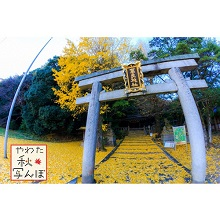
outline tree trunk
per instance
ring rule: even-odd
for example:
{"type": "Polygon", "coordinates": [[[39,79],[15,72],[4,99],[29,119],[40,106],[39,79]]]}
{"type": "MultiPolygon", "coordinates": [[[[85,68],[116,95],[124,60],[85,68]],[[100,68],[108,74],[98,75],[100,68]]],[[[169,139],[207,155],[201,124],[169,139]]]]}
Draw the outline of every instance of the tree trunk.
{"type": "Polygon", "coordinates": [[[207,120],[208,134],[208,143],[211,144],[212,144],[212,134],[211,119],[210,114],[207,115],[207,120]]]}
{"type": "Polygon", "coordinates": [[[155,117],[155,128],[156,134],[157,132],[160,137],[161,134],[161,125],[160,124],[161,118],[159,114],[156,114],[155,117]]]}
{"type": "Polygon", "coordinates": [[[203,123],[202,123],[204,135],[205,143],[205,147],[208,148],[208,134],[206,129],[206,125],[203,123]]]}
{"type": "Polygon", "coordinates": [[[214,121],[215,131],[217,132],[218,131],[218,127],[215,115],[214,117],[214,121]]]}
{"type": "Polygon", "coordinates": [[[101,114],[99,117],[98,127],[97,136],[97,151],[106,151],[105,147],[104,149],[103,136],[102,125],[103,121],[103,117],[101,114]]]}
{"type": "Polygon", "coordinates": [[[203,117],[203,116],[199,107],[197,107],[198,109],[201,120],[203,130],[205,143],[205,147],[208,148],[208,136],[207,129],[204,118],[203,117]]]}

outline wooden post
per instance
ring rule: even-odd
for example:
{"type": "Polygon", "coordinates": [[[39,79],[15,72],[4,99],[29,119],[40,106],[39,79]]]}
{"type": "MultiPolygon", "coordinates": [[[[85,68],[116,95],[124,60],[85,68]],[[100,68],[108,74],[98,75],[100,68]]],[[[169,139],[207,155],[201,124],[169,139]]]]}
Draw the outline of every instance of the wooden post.
{"type": "Polygon", "coordinates": [[[178,94],[185,118],[188,131],[191,148],[192,171],[192,182],[195,183],[203,183],[205,182],[206,172],[206,154],[204,134],[200,117],[195,101],[189,87],[188,86],[179,68],[175,67],[174,67],[169,70],[169,74],[171,78],[176,84],[178,88],[178,94]]]}
{"type": "Polygon", "coordinates": [[[82,176],[82,183],[94,183],[94,177],[95,157],[97,139],[98,119],[99,119],[100,109],[99,94],[102,88],[102,87],[101,83],[97,81],[93,83],[90,102],[89,105],[88,113],[87,118],[85,135],[84,146],[83,155],[82,176]]]}

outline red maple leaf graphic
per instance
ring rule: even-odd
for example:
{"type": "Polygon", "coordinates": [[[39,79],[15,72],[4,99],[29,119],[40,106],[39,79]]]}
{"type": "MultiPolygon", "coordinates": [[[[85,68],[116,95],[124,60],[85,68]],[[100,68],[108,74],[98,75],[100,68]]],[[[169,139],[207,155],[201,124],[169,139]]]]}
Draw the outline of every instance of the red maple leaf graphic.
{"type": "Polygon", "coordinates": [[[41,163],[40,157],[39,159],[37,159],[36,158],[35,163],[40,165],[41,163]]]}

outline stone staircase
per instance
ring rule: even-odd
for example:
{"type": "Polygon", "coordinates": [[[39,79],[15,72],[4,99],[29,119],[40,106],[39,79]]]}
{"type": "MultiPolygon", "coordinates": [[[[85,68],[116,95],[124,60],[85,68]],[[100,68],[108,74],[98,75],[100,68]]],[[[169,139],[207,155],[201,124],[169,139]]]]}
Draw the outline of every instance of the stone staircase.
{"type": "Polygon", "coordinates": [[[128,137],[142,136],[146,134],[145,133],[143,129],[130,129],[128,133],[128,137]]]}
{"type": "Polygon", "coordinates": [[[181,175],[183,178],[182,182],[185,182],[184,177],[190,178],[189,174],[181,167],[173,161],[167,157],[163,150],[154,142],[150,136],[145,134],[143,130],[130,130],[128,134],[120,145],[116,150],[109,158],[108,160],[103,163],[101,163],[95,172],[95,178],[98,183],[175,183],[174,178],[176,172],[182,172],[181,175]]]}
{"type": "Polygon", "coordinates": [[[135,146],[139,148],[141,146],[145,146],[145,148],[147,144],[154,144],[154,143],[149,135],[145,135],[144,130],[130,130],[128,134],[124,139],[121,145],[121,147],[124,146],[128,147],[128,148],[132,146],[135,146]]]}

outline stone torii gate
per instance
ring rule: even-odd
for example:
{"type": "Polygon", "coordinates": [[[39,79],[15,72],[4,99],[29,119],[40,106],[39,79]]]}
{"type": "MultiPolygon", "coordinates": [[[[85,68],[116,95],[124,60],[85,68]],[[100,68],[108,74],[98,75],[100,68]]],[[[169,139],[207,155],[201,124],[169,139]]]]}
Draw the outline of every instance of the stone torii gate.
{"type": "Polygon", "coordinates": [[[198,54],[188,54],[186,55],[181,55],[160,59],[156,59],[142,62],[140,67],[142,70],[141,75],[144,77],[152,77],[156,75],[168,73],[171,79],[163,83],[150,85],[146,85],[146,90],[128,93],[126,89],[122,89],[108,92],[101,91],[103,85],[109,84],[122,81],[125,77],[125,73],[121,67],[109,70],[91,73],[92,74],[77,77],[75,80],[78,84],[81,90],[92,88],[91,94],[76,99],[76,104],[80,105],[85,103],[89,103],[84,143],[82,174],[82,183],[94,183],[94,178],[95,158],[98,122],[100,110],[100,102],[117,100],[142,95],[169,93],[177,92],[178,94],[185,118],[186,123],[188,130],[191,149],[191,156],[192,162],[191,167],[192,183],[204,183],[206,175],[206,153],[204,135],[201,121],[197,107],[190,89],[206,88],[208,87],[205,80],[186,80],[183,76],[182,71],[190,71],[196,69],[198,65],[197,62],[199,58],[198,54]]]}

